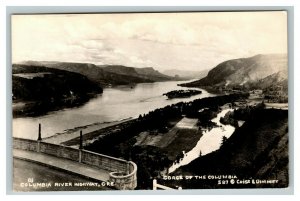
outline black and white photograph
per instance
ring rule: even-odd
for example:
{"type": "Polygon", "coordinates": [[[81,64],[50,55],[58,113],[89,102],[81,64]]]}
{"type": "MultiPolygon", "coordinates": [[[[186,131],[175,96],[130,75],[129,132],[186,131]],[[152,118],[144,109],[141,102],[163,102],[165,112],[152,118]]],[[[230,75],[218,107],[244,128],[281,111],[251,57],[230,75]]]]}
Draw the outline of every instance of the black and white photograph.
{"type": "Polygon", "coordinates": [[[289,137],[288,36],[288,15],[286,10],[270,11],[254,11],[150,12],[97,13],[11,14],[11,18],[12,126],[13,192],[33,192],[147,190],[151,191],[162,190],[229,189],[281,189],[290,187],[290,164],[289,147],[291,142],[289,137]]]}

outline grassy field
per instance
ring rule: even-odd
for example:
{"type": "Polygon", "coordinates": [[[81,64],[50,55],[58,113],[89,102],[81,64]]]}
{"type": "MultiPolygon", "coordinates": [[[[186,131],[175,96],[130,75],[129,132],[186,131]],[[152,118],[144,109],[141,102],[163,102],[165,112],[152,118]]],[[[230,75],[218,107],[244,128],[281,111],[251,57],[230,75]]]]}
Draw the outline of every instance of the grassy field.
{"type": "Polygon", "coordinates": [[[160,148],[167,153],[168,158],[173,162],[178,156],[182,154],[182,151],[188,152],[195,146],[202,135],[202,131],[198,129],[197,125],[197,119],[183,117],[183,118],[178,121],[170,121],[170,124],[173,125],[166,133],[153,132],[147,131],[142,132],[135,138],[137,141],[134,146],[154,146],[160,148]]]}

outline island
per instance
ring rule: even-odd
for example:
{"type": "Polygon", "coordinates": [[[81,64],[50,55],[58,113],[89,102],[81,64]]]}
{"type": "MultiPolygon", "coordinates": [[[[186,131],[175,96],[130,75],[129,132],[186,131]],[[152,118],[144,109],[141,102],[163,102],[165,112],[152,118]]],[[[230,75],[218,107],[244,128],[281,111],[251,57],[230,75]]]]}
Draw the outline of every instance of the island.
{"type": "Polygon", "coordinates": [[[195,95],[200,94],[203,92],[199,90],[175,90],[162,94],[168,97],[168,99],[179,98],[185,98],[190,97],[195,95]]]}

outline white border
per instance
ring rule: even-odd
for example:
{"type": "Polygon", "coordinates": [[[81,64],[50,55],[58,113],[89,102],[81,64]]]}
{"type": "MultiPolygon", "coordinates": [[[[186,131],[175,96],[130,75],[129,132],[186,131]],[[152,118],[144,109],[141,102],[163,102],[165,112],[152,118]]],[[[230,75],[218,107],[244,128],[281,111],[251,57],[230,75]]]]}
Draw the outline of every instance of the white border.
{"type": "MultiPolygon", "coordinates": [[[[6,190],[5,181],[6,175],[5,171],[6,165],[2,162],[6,157],[6,115],[4,111],[6,111],[6,90],[6,39],[6,30],[2,30],[6,25],[6,6],[103,6],[101,5],[110,6],[128,5],[131,6],[152,6],[156,5],[161,6],[212,6],[216,5],[219,6],[294,6],[294,20],[295,24],[294,31],[294,39],[295,49],[294,53],[295,57],[294,66],[294,74],[295,78],[294,83],[294,100],[295,104],[294,119],[295,124],[294,127],[294,146],[295,148],[294,153],[295,161],[294,174],[295,196],[264,196],[263,198],[258,196],[213,196],[214,199],[219,198],[223,200],[251,200],[255,199],[276,200],[296,200],[299,195],[299,181],[298,183],[299,175],[296,170],[299,170],[299,160],[297,160],[299,151],[299,144],[300,140],[298,136],[299,132],[299,107],[298,105],[300,96],[298,87],[299,85],[299,54],[299,40],[297,36],[300,36],[299,29],[300,12],[298,0],[277,1],[279,0],[262,0],[242,1],[234,0],[229,1],[223,0],[213,0],[201,2],[196,2],[192,0],[187,0],[183,1],[177,0],[170,1],[156,0],[152,0],[147,3],[143,3],[138,0],[132,1],[118,0],[114,1],[72,0],[67,0],[63,1],[59,0],[29,0],[25,1],[19,0],[2,0],[0,3],[0,13],[1,19],[0,23],[1,27],[0,36],[1,40],[0,44],[2,57],[0,61],[1,62],[0,73],[1,77],[0,82],[0,94],[1,102],[0,106],[1,122],[0,128],[2,128],[0,144],[1,150],[1,181],[0,185],[1,195],[1,200],[13,200],[18,199],[27,200],[56,199],[52,196],[6,196],[6,190]]],[[[99,198],[95,196],[86,198],[78,195],[72,196],[67,198],[70,199],[79,200],[86,199],[109,200],[113,198],[107,196],[99,198]]],[[[116,196],[124,200],[141,199],[139,196],[123,196],[116,196]]],[[[177,195],[175,196],[168,196],[168,198],[161,196],[159,198],[168,199],[186,199],[177,195]]],[[[202,197],[199,199],[211,199],[211,195],[202,197]]],[[[142,199],[157,199],[156,197],[148,196],[142,199]]],[[[198,200],[197,196],[192,196],[187,199],[198,200]]]]}

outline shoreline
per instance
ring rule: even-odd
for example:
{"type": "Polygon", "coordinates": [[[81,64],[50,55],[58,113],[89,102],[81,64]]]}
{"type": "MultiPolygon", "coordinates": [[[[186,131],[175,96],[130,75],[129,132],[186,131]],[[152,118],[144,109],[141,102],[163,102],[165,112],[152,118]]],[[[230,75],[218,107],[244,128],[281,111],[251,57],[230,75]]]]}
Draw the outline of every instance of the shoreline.
{"type": "Polygon", "coordinates": [[[22,118],[35,117],[39,117],[50,114],[53,112],[68,109],[70,109],[83,106],[85,104],[102,93],[89,93],[82,97],[80,97],[66,98],[58,100],[43,100],[29,101],[23,100],[13,101],[11,106],[12,108],[13,118],[22,118]]]}
{"type": "MultiPolygon", "coordinates": [[[[123,119],[109,122],[98,122],[91,124],[86,125],[78,127],[75,127],[71,129],[68,129],[61,133],[56,133],[55,135],[47,137],[43,139],[45,142],[57,144],[61,144],[71,140],[73,140],[79,137],[80,131],[81,129],[82,131],[84,136],[96,131],[100,130],[113,126],[127,122],[134,119],[131,117],[123,119]]],[[[78,144],[79,146],[79,142],[78,140],[78,144]]]]}
{"type": "MultiPolygon", "coordinates": [[[[208,142],[212,141],[210,139],[213,134],[215,136],[219,134],[214,130],[223,129],[220,133],[224,136],[223,132],[227,131],[226,136],[228,139],[231,136],[235,129],[236,128],[230,125],[226,125],[221,123],[220,120],[222,118],[229,112],[233,110],[233,109],[228,108],[227,104],[225,104],[223,108],[219,111],[218,112],[217,116],[209,120],[215,123],[217,125],[210,129],[206,129],[202,127],[201,128],[202,134],[199,139],[196,143],[195,146],[191,146],[190,150],[184,150],[185,152],[184,156],[177,161],[176,160],[168,170],[168,174],[174,172],[178,169],[189,164],[193,161],[203,156],[211,153],[215,151],[220,149],[220,145],[218,148],[218,141],[211,144],[210,143],[210,147],[206,146],[204,141],[208,142]],[[230,126],[234,129],[230,131],[228,126],[230,126]]],[[[221,138],[223,137],[219,136],[219,141],[222,142],[221,138]]]]}
{"type": "MultiPolygon", "coordinates": [[[[183,111],[179,112],[178,110],[189,103],[180,102],[176,104],[171,106],[170,105],[163,108],[159,108],[154,111],[148,113],[147,116],[136,118],[131,118],[120,121],[108,123],[108,125],[100,124],[93,124],[86,126],[75,128],[68,131],[62,135],[57,135],[54,137],[47,138],[47,142],[55,143],[59,143],[68,146],[79,146],[79,132],[80,128],[86,128],[83,131],[84,136],[83,139],[84,144],[90,145],[97,141],[102,139],[108,136],[121,132],[125,129],[131,127],[134,123],[140,124],[141,121],[149,121],[149,119],[154,112],[156,114],[163,113],[167,114],[171,107],[174,109],[170,109],[181,113],[183,111]],[[88,128],[94,127],[92,130],[88,128]],[[72,137],[69,137],[71,133],[72,137]]],[[[201,99],[195,99],[188,104],[194,104],[195,107],[199,107],[197,102],[203,102],[203,104],[209,104],[207,105],[214,104],[208,100],[214,100],[215,104],[220,105],[224,98],[228,98],[226,102],[230,99],[242,98],[242,94],[238,95],[234,94],[235,95],[229,95],[213,97],[209,97],[201,99]]],[[[187,107],[192,107],[191,105],[187,107]]],[[[171,117],[166,117],[169,118],[171,117]]]]}

